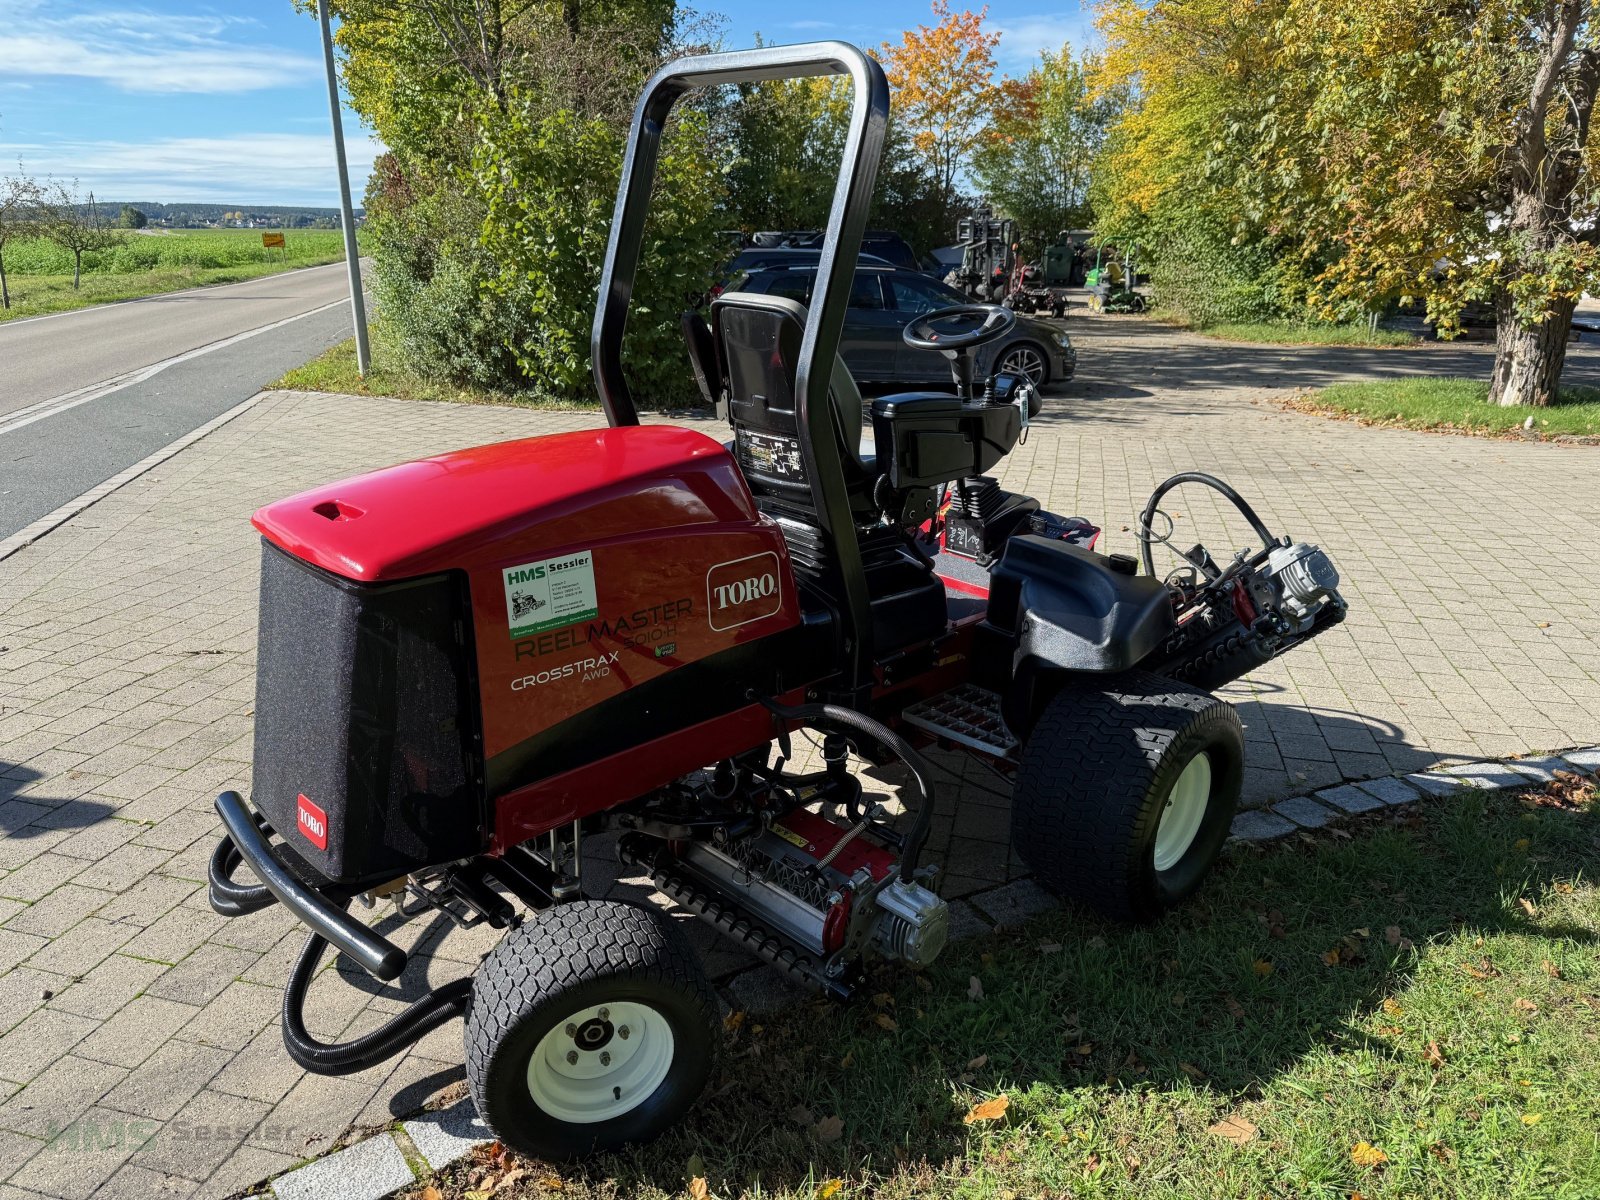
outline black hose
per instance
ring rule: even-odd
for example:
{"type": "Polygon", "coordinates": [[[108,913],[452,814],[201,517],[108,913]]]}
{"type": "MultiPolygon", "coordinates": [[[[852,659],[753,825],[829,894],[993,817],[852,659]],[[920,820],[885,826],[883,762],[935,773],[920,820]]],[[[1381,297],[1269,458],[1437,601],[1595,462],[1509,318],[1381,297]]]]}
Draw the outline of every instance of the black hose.
{"type": "Polygon", "coordinates": [[[1150,536],[1151,525],[1161,499],[1176,486],[1190,482],[1204,484],[1219,492],[1234,505],[1267,547],[1271,547],[1277,540],[1248,503],[1230,486],[1214,476],[1202,472],[1190,471],[1174,475],[1158,486],[1151,494],[1140,520],[1139,544],[1142,564],[1147,575],[1155,576],[1150,536]]]}
{"type": "Polygon", "coordinates": [[[914,874],[920,854],[931,828],[935,795],[930,762],[891,729],[855,710],[832,704],[814,703],[786,706],[752,692],[750,697],[784,720],[805,721],[832,721],[866,735],[894,754],[909,770],[918,788],[921,799],[913,818],[912,826],[905,836],[900,865],[900,879],[906,883],[914,882],[914,874]]]}
{"type": "Polygon", "coordinates": [[[253,885],[236,882],[232,877],[243,861],[242,855],[230,837],[224,835],[219,841],[211,857],[208,873],[208,900],[213,910],[226,917],[240,916],[268,907],[277,902],[277,898],[267,886],[259,884],[253,885]]]}
{"type": "Polygon", "coordinates": [[[290,1056],[302,1068],[323,1075],[352,1075],[400,1054],[436,1028],[456,1017],[464,1014],[470,999],[472,983],[470,976],[452,981],[430,991],[375,1031],[345,1043],[326,1043],[317,1039],[307,1031],[304,1018],[305,1001],[322,954],[329,943],[319,934],[311,932],[292,970],[285,989],[282,1021],[284,1042],[290,1056]]]}

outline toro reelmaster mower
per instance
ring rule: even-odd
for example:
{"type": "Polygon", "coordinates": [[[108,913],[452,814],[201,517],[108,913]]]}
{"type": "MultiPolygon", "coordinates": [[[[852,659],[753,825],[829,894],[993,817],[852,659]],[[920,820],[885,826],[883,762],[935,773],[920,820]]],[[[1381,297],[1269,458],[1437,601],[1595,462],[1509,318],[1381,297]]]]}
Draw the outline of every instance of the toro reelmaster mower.
{"type": "Polygon", "coordinates": [[[888,395],[865,406],[837,352],[884,132],[890,94],[880,66],[851,45],[827,43],[688,58],[654,75],[635,113],[600,290],[592,342],[595,381],[610,427],[485,446],[378,471],[268,505],[253,520],[263,539],[255,765],[250,802],[230,791],[216,800],[225,831],[211,862],[210,903],[230,917],[282,902],[311,930],[285,990],[283,1029],[289,1055],[312,1072],[353,1073],[400,1052],[441,1023],[464,1015],[468,1083],[482,1115],[505,1144],[539,1156],[573,1156],[655,1135],[686,1113],[707,1080],[720,1029],[712,991],[682,932],[658,908],[585,898],[582,868],[600,836],[665,895],[790,976],[843,1001],[875,960],[925,967],[945,946],[949,916],[923,851],[935,807],[934,775],[918,746],[961,747],[1014,780],[1014,844],[1044,886],[1120,919],[1151,919],[1195,889],[1223,844],[1241,783],[1243,740],[1234,710],[1210,692],[1342,618],[1336,571],[1318,548],[1274,537],[1230,489],[1206,475],[1181,475],[1157,488],[1142,519],[1143,561],[1093,552],[1094,529],[1050,514],[986,475],[1025,434],[1029,390],[1019,378],[973,379],[972,352],[1016,319],[1007,308],[973,304],[918,317],[905,339],[949,357],[958,391],[888,395]],[[664,121],[677,98],[694,86],[838,73],[855,88],[849,137],[809,310],[783,298],[727,293],[685,324],[692,367],[730,425],[728,443],[679,427],[640,424],[620,352],[664,121]],[[400,977],[408,955],[349,910],[386,897],[402,918],[432,913],[508,931],[472,976],[430,990],[376,1031],[344,1043],[321,1042],[306,1029],[306,992],[329,945],[381,981],[400,977]],[[1166,580],[1152,570],[1164,491],[1190,479],[1222,490],[1263,541],[1223,563],[1197,545],[1166,580]],[[899,813],[863,794],[850,755],[908,770],[899,813]],[[788,771],[791,732],[821,732],[821,769],[788,771]]]}

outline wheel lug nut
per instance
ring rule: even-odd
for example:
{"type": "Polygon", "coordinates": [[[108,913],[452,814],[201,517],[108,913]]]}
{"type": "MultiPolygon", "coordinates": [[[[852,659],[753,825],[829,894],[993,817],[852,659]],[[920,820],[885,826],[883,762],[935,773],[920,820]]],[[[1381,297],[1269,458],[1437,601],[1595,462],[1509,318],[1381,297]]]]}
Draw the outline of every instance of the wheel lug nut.
{"type": "Polygon", "coordinates": [[[575,1024],[569,1023],[565,1027],[564,1033],[570,1037],[575,1037],[577,1032],[577,1028],[575,1024]]]}
{"type": "Polygon", "coordinates": [[[578,1051],[574,1050],[573,1051],[569,1051],[566,1057],[567,1061],[570,1065],[576,1065],[579,1059],[578,1051]]]}
{"type": "Polygon", "coordinates": [[[611,1057],[609,1053],[603,1051],[600,1055],[600,1061],[602,1066],[609,1066],[611,1062],[611,1057]]]}
{"type": "Polygon", "coordinates": [[[602,1020],[609,1020],[609,1010],[605,1008],[598,1009],[598,1017],[602,1020]]]}
{"type": "Polygon", "coordinates": [[[618,1028],[619,1037],[625,1040],[630,1036],[630,1029],[624,1025],[618,1028]]]}

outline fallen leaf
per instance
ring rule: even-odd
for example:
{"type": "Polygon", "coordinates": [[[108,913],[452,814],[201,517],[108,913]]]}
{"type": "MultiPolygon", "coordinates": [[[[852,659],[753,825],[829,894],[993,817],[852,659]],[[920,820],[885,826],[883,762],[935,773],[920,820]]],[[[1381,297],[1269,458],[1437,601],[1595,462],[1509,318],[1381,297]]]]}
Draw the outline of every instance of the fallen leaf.
{"type": "Polygon", "coordinates": [[[463,1200],[490,1200],[491,1193],[483,1190],[468,1190],[463,1193],[463,1200]]]}
{"type": "Polygon", "coordinates": [[[421,1200],[443,1200],[442,1194],[434,1185],[430,1184],[425,1186],[422,1193],[421,1200]]]}
{"type": "Polygon", "coordinates": [[[1399,926],[1392,925],[1385,928],[1385,938],[1388,943],[1392,945],[1396,945],[1402,940],[1402,932],[1399,926]]]}
{"type": "Polygon", "coordinates": [[[892,1016],[886,1013],[881,1012],[874,1015],[874,1019],[876,1024],[887,1031],[893,1032],[898,1030],[899,1026],[892,1016]]]}
{"type": "Polygon", "coordinates": [[[967,1070],[972,1071],[980,1070],[987,1065],[990,1057],[986,1054],[982,1054],[970,1060],[967,1065],[967,1070]]]}
{"type": "Polygon", "coordinates": [[[839,1140],[842,1135],[844,1129],[842,1118],[834,1115],[821,1119],[814,1128],[814,1132],[819,1141],[829,1143],[839,1140]]]}
{"type": "Polygon", "coordinates": [[[737,1010],[724,1017],[724,1025],[726,1030],[731,1032],[737,1030],[744,1024],[746,1017],[746,1013],[742,1010],[737,1010]]]}
{"type": "Polygon", "coordinates": [[[881,992],[874,995],[871,1002],[878,1007],[891,1007],[895,1005],[895,1000],[892,994],[888,992],[881,992]]]}
{"type": "Polygon", "coordinates": [[[1073,1053],[1085,1057],[1093,1053],[1094,1047],[1094,1043],[1090,1042],[1082,1042],[1073,1048],[1073,1053]]]}
{"type": "Polygon", "coordinates": [[[1246,1011],[1240,1002],[1230,994],[1224,997],[1226,1006],[1231,1016],[1237,1020],[1243,1020],[1246,1015],[1246,1011]]]}
{"type": "Polygon", "coordinates": [[[1512,1007],[1516,1010],[1521,1012],[1534,1013],[1538,1012],[1537,1005],[1532,1001],[1523,997],[1518,997],[1513,1002],[1512,1007]]]}
{"type": "Polygon", "coordinates": [[[971,1125],[978,1122],[997,1120],[1003,1117],[1009,1106],[1008,1095],[1002,1094],[973,1106],[963,1118],[965,1124],[971,1125]]]}
{"type": "Polygon", "coordinates": [[[1197,1080],[1202,1080],[1209,1077],[1206,1072],[1194,1064],[1186,1061],[1183,1061],[1178,1064],[1181,1071],[1191,1078],[1197,1080]]]}
{"type": "Polygon", "coordinates": [[[547,1190],[560,1192],[564,1190],[564,1183],[561,1179],[554,1177],[550,1177],[539,1180],[540,1186],[547,1190]]]}
{"type": "Polygon", "coordinates": [[[816,1119],[812,1113],[803,1106],[797,1105],[788,1110],[787,1117],[794,1123],[804,1126],[814,1125],[816,1119]]]}
{"type": "Polygon", "coordinates": [[[1258,1135],[1258,1128],[1255,1124],[1240,1116],[1233,1115],[1217,1122],[1208,1128],[1207,1133],[1221,1137],[1239,1146],[1246,1145],[1258,1135]]]}
{"type": "Polygon", "coordinates": [[[1037,944],[1037,948],[1040,953],[1048,955],[1060,952],[1063,948],[1060,943],[1045,941],[1041,941],[1037,944]]]}
{"type": "Polygon", "coordinates": [[[1551,961],[1547,959],[1542,961],[1541,966],[1545,973],[1552,979],[1561,979],[1562,977],[1559,967],[1551,961]]]}
{"type": "Polygon", "coordinates": [[[1519,900],[1520,906],[1529,917],[1537,916],[1537,908],[1531,901],[1524,897],[1519,900]]]}
{"type": "Polygon", "coordinates": [[[1542,1114],[1530,1113],[1522,1115],[1520,1119],[1523,1124],[1527,1126],[1531,1126],[1539,1123],[1542,1119],[1542,1114]]]}
{"type": "Polygon", "coordinates": [[[1362,1141],[1353,1146],[1349,1155],[1356,1165],[1370,1168],[1382,1165],[1388,1161],[1388,1157],[1384,1151],[1368,1142],[1362,1141]]]}
{"type": "Polygon", "coordinates": [[[816,1191],[817,1200],[828,1200],[840,1191],[843,1185],[839,1179],[829,1179],[820,1184],[816,1191]]]}
{"type": "Polygon", "coordinates": [[[1514,844],[1514,848],[1518,851],[1525,851],[1529,849],[1531,845],[1531,839],[1524,837],[1517,840],[1514,844]]]}
{"type": "Polygon", "coordinates": [[[1423,1053],[1423,1059],[1436,1069],[1441,1069],[1446,1063],[1441,1049],[1436,1041],[1430,1040],[1423,1053]]]}
{"type": "Polygon", "coordinates": [[[1398,1017],[1404,1014],[1403,1007],[1391,997],[1383,999],[1382,1008],[1385,1013],[1393,1017],[1398,1017]]]}
{"type": "Polygon", "coordinates": [[[967,993],[969,999],[976,1002],[984,1001],[985,995],[982,983],[976,975],[969,976],[969,982],[967,993]]]}
{"type": "Polygon", "coordinates": [[[693,1200],[707,1200],[710,1195],[709,1185],[704,1177],[698,1176],[692,1178],[687,1188],[688,1194],[693,1200]]]}
{"type": "Polygon", "coordinates": [[[1102,1165],[1100,1157],[1097,1152],[1091,1152],[1085,1161],[1084,1168],[1086,1172],[1092,1174],[1097,1172],[1101,1169],[1102,1165]]]}
{"type": "MultiPolygon", "coordinates": [[[[511,1186],[526,1175],[526,1171],[520,1167],[507,1172],[495,1187],[497,1191],[511,1186]]],[[[563,1185],[561,1180],[553,1177],[540,1181],[541,1185],[552,1190],[562,1190],[563,1185]]]]}
{"type": "Polygon", "coordinates": [[[1336,946],[1327,951],[1323,952],[1320,957],[1324,964],[1330,966],[1336,966],[1340,960],[1340,948],[1336,946]]]}
{"type": "Polygon", "coordinates": [[[1264,978],[1273,974],[1275,969],[1274,964],[1269,961],[1261,959],[1256,959],[1253,964],[1254,973],[1260,978],[1264,978]]]}
{"type": "Polygon", "coordinates": [[[854,1056],[852,1051],[847,1053],[845,1057],[841,1060],[840,1065],[841,1069],[848,1069],[853,1066],[854,1056]]]}

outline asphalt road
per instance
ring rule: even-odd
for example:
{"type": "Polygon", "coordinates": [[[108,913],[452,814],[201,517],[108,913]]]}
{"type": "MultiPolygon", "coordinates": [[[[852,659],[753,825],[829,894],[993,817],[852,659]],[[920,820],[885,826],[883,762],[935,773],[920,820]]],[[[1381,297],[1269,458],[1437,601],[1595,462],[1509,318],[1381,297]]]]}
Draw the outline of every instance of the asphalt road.
{"type": "Polygon", "coordinates": [[[345,266],[337,263],[247,281],[0,324],[0,540],[17,531],[253,395],[259,388],[351,334],[345,266]]]}

